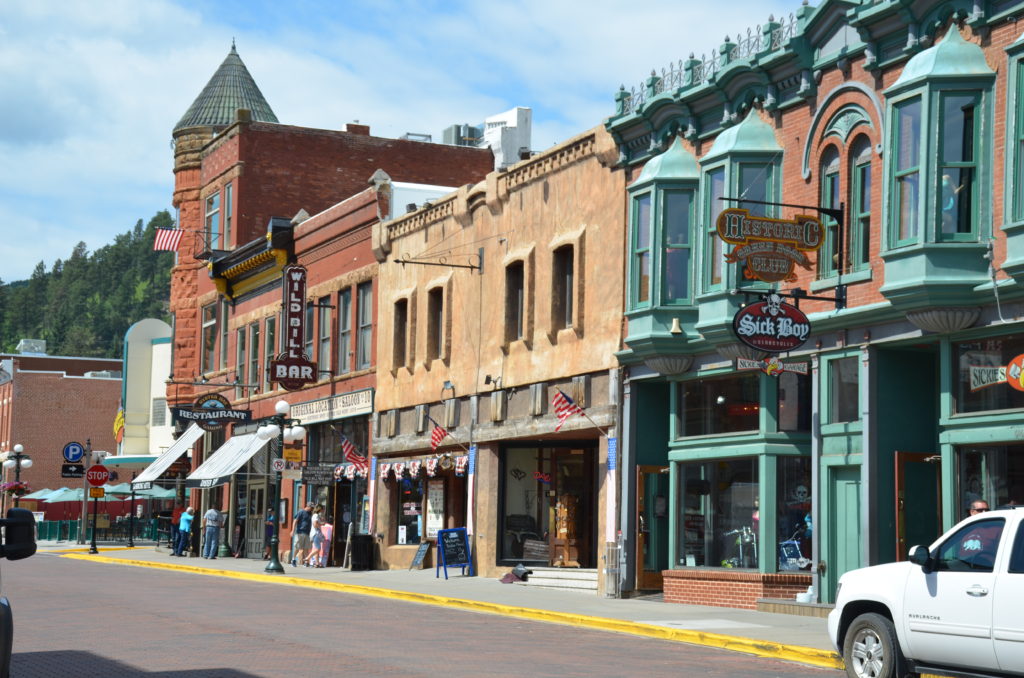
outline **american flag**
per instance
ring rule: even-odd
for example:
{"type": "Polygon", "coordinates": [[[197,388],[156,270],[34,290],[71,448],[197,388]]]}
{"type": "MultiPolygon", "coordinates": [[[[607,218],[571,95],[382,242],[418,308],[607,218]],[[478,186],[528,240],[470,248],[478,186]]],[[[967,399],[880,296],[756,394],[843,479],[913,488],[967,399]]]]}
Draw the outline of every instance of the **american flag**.
{"type": "Polygon", "coordinates": [[[556,390],[556,393],[552,401],[554,412],[558,419],[558,423],[554,429],[557,433],[567,419],[576,414],[583,414],[583,411],[570,397],[560,390],[556,390]]]}
{"type": "Polygon", "coordinates": [[[177,251],[184,230],[179,229],[155,228],[156,233],[154,243],[154,251],[177,251]]]}
{"type": "Polygon", "coordinates": [[[449,435],[447,431],[435,421],[432,418],[428,417],[429,421],[433,424],[430,441],[432,451],[436,451],[437,447],[444,438],[449,435]]]}
{"type": "Polygon", "coordinates": [[[368,468],[368,461],[365,456],[359,455],[355,447],[349,439],[342,435],[340,438],[340,443],[344,454],[345,460],[353,464],[356,469],[360,471],[366,471],[368,468]]]}

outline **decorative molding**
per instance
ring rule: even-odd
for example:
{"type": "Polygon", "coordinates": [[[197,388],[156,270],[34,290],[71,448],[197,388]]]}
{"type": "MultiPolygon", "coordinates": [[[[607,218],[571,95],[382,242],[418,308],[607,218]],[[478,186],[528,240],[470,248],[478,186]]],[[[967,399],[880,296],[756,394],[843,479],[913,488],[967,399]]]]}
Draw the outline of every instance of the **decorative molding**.
{"type": "Polygon", "coordinates": [[[948,308],[939,307],[915,311],[909,311],[905,314],[908,321],[922,330],[939,333],[949,333],[965,329],[974,325],[980,315],[980,308],[975,307],[955,308],[948,308]]]}
{"type": "Polygon", "coordinates": [[[645,359],[644,364],[650,369],[663,375],[672,376],[682,374],[688,371],[692,365],[694,358],[690,355],[674,355],[670,356],[657,356],[645,359]]]}
{"type": "Polygon", "coordinates": [[[756,350],[739,342],[734,342],[717,346],[716,351],[726,360],[732,361],[738,358],[743,358],[751,360],[760,360],[767,356],[768,353],[756,350]]]}
{"type": "MultiPolygon", "coordinates": [[[[828,105],[832,100],[849,91],[859,92],[869,99],[874,107],[874,111],[880,124],[884,124],[883,107],[876,91],[864,84],[856,81],[849,81],[838,86],[825,95],[818,106],[804,142],[803,162],[801,174],[805,181],[811,178],[810,159],[812,147],[818,140],[817,130],[825,113],[828,109],[828,105]]],[[[881,156],[881,146],[876,146],[876,152],[881,156]]],[[[883,130],[879,129],[879,138],[882,138],[883,130]]]]}

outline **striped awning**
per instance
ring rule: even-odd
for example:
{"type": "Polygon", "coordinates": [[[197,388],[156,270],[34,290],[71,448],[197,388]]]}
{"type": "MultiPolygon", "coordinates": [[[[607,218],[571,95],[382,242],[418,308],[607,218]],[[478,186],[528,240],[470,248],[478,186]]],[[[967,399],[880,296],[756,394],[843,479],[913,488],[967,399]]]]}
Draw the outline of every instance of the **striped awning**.
{"type": "Polygon", "coordinates": [[[228,482],[232,476],[254,456],[268,444],[269,440],[262,440],[253,432],[252,434],[236,435],[230,438],[186,478],[186,487],[195,488],[209,488],[228,482]]]}
{"type": "Polygon", "coordinates": [[[192,424],[179,438],[141,473],[132,483],[133,487],[138,491],[152,488],[153,481],[157,480],[179,457],[191,448],[204,432],[197,424],[192,424]]]}

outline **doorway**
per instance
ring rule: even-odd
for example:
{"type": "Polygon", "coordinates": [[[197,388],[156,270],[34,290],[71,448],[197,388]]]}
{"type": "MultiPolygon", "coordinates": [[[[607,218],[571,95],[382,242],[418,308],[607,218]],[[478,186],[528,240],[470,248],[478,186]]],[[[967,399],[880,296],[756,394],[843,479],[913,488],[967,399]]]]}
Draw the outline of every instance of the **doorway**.
{"type": "Polygon", "coordinates": [[[834,602],[837,580],[845,572],[859,568],[862,564],[861,551],[861,470],[859,466],[842,466],[829,468],[829,492],[827,545],[825,558],[826,566],[821,572],[822,600],[826,602],[834,602]]]}
{"type": "Polygon", "coordinates": [[[941,533],[941,456],[933,453],[904,452],[895,451],[896,504],[896,561],[907,560],[908,549],[914,545],[929,544],[941,533]]]}
{"type": "Polygon", "coordinates": [[[669,569],[668,550],[669,523],[668,512],[669,481],[668,466],[637,466],[637,510],[636,514],[637,536],[636,546],[637,578],[637,590],[661,590],[663,586],[662,570],[669,569]]]}
{"type": "Polygon", "coordinates": [[[245,507],[240,507],[240,510],[245,512],[245,558],[262,558],[264,550],[265,528],[265,518],[268,508],[266,504],[267,488],[266,484],[248,485],[248,494],[245,507]]]}

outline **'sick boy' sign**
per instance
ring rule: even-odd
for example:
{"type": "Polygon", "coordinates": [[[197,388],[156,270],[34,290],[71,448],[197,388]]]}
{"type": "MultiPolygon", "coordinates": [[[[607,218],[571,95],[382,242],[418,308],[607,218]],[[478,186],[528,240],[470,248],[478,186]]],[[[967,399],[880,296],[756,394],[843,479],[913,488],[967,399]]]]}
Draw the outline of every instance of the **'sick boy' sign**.
{"type": "Polygon", "coordinates": [[[282,305],[284,344],[285,350],[274,360],[270,361],[271,381],[279,383],[284,389],[293,391],[317,380],[317,365],[302,352],[305,334],[305,318],[307,270],[300,265],[291,265],[284,268],[282,277],[283,299],[282,305]]]}

